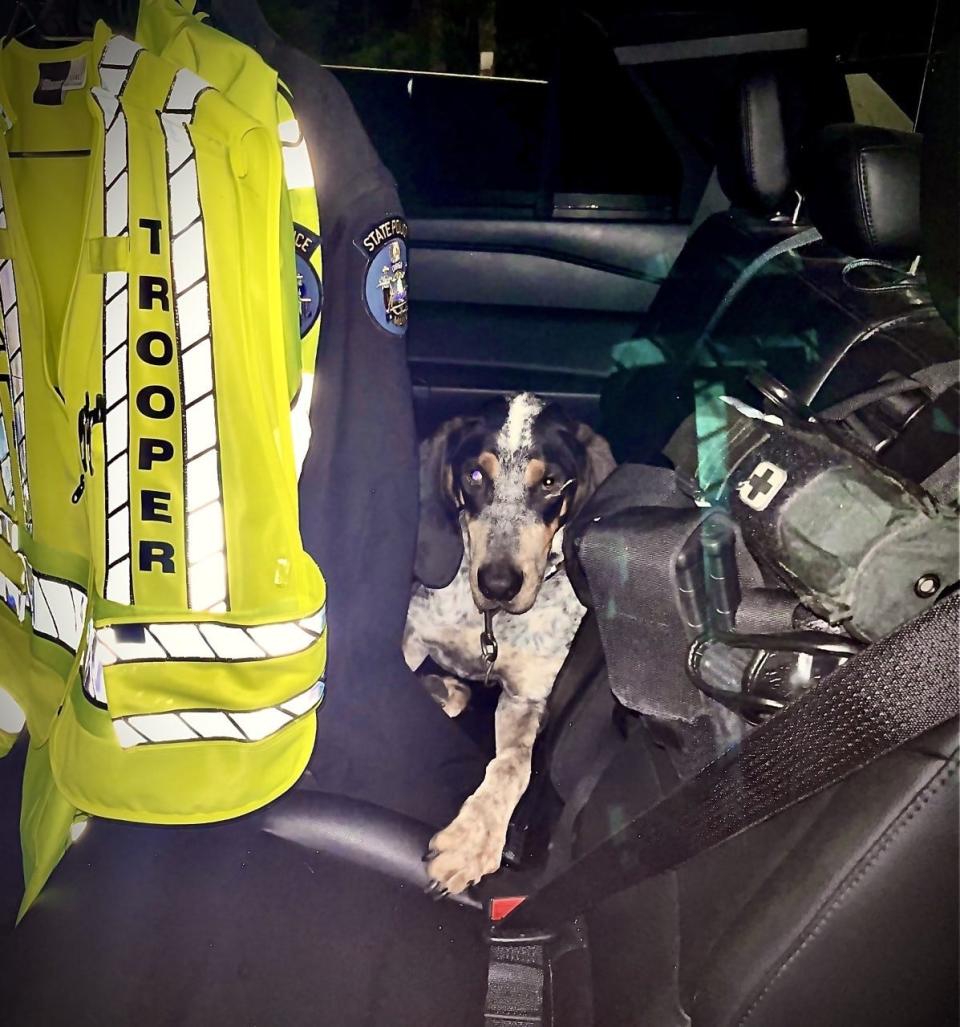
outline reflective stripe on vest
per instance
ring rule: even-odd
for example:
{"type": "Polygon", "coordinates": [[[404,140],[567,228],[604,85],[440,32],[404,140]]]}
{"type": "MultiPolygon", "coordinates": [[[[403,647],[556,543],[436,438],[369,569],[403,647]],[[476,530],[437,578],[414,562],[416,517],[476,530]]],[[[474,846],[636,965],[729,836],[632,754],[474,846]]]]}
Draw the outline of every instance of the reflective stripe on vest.
{"type": "Polygon", "coordinates": [[[321,678],[307,690],[280,704],[255,710],[241,712],[209,709],[173,711],[161,713],[136,715],[115,719],[113,723],[118,742],[125,749],[148,744],[219,740],[230,740],[240,742],[256,742],[276,733],[317,707],[322,700],[324,692],[324,682],[321,678]]]}
{"type": "MultiPolygon", "coordinates": [[[[23,622],[27,608],[26,593],[21,584],[13,581],[0,570],[0,601],[12,611],[20,622],[23,622]]],[[[0,537],[15,553],[19,554],[19,531],[17,523],[4,512],[0,510],[0,537]]]]}
{"type": "Polygon", "coordinates": [[[29,585],[24,589],[0,572],[0,600],[23,622],[28,611],[31,615],[32,630],[35,635],[59,646],[71,654],[76,654],[80,642],[87,599],[85,592],[69,582],[34,573],[25,564],[29,585]]]}
{"type": "Polygon", "coordinates": [[[315,189],[315,182],[306,142],[296,118],[291,118],[280,123],[278,127],[278,132],[281,143],[284,168],[284,178],[288,189],[306,188],[315,189]]]}
{"type": "Polygon", "coordinates": [[[27,564],[33,632],[37,635],[61,646],[71,653],[76,653],[80,643],[87,601],[86,592],[68,581],[33,572],[27,564]]]}
{"type": "Polygon", "coordinates": [[[0,510],[0,537],[19,557],[24,569],[25,585],[13,581],[0,572],[0,600],[23,622],[29,610],[33,633],[62,647],[72,654],[77,652],[83,627],[87,598],[85,591],[71,582],[34,571],[19,550],[19,535],[17,523],[0,510]]]}
{"type": "Polygon", "coordinates": [[[0,601],[10,609],[22,624],[27,610],[26,593],[20,585],[10,579],[0,570],[0,601]]]}
{"type": "Polygon", "coordinates": [[[293,621],[248,626],[208,622],[132,624],[89,629],[89,643],[84,665],[83,692],[96,704],[104,707],[108,705],[102,668],[118,664],[160,662],[248,662],[293,655],[304,651],[321,637],[326,627],[325,607],[310,616],[293,621]]]}
{"type": "Polygon", "coordinates": [[[229,610],[224,520],[205,231],[201,207],[195,150],[187,127],[194,121],[198,97],[211,86],[189,70],[178,71],[159,117],[166,141],[173,290],[176,325],[176,345],[181,368],[184,451],[184,493],[188,607],[192,610],[219,612],[229,610]]]}
{"type": "MultiPolygon", "coordinates": [[[[293,115],[290,97],[281,88],[278,98],[280,112],[290,114],[278,123],[278,135],[281,143],[285,183],[287,187],[294,216],[295,228],[299,232],[299,224],[319,234],[320,226],[316,203],[315,179],[306,141],[298,121],[293,115]]],[[[301,339],[301,384],[296,398],[291,408],[291,425],[293,436],[295,461],[299,477],[310,445],[312,430],[309,414],[313,395],[314,375],[321,313],[319,310],[313,323],[301,339]]],[[[310,264],[319,279],[321,275],[319,246],[303,258],[310,264]]],[[[306,299],[301,295],[301,304],[306,299]]]]}
{"type": "MultiPolygon", "coordinates": [[[[9,257],[0,260],[0,306],[2,310],[3,332],[3,345],[8,354],[9,376],[6,382],[12,409],[14,444],[21,484],[24,520],[28,530],[32,530],[32,516],[27,469],[23,367],[16,280],[13,262],[9,257]]],[[[0,229],[6,229],[7,224],[3,196],[0,190],[0,229]]]]}
{"type": "Polygon", "coordinates": [[[14,552],[19,552],[19,529],[16,521],[1,510],[0,511],[0,537],[14,552]]]}
{"type": "MultiPolygon", "coordinates": [[[[12,469],[12,460],[4,421],[0,416],[0,484],[2,484],[3,494],[9,507],[15,510],[15,498],[12,469]]],[[[0,375],[0,381],[6,381],[7,376],[0,375]]],[[[0,342],[0,351],[4,348],[0,342]]]]}
{"type": "MultiPolygon", "coordinates": [[[[0,732],[7,732],[13,735],[18,734],[25,724],[26,718],[22,709],[13,697],[4,689],[0,687],[0,732]]],[[[0,753],[5,752],[1,748],[0,753]]]]}
{"type": "MultiPolygon", "coordinates": [[[[105,399],[105,415],[103,439],[106,468],[104,492],[106,536],[105,547],[104,595],[108,600],[126,605],[133,604],[129,470],[129,348],[128,303],[129,279],[126,271],[106,271],[103,285],[103,392],[105,399]]],[[[128,237],[128,155],[126,118],[118,101],[125,88],[142,47],[121,36],[112,38],[104,49],[99,68],[103,88],[93,88],[91,92],[103,115],[105,129],[103,159],[104,223],[106,237],[128,237]]]]}

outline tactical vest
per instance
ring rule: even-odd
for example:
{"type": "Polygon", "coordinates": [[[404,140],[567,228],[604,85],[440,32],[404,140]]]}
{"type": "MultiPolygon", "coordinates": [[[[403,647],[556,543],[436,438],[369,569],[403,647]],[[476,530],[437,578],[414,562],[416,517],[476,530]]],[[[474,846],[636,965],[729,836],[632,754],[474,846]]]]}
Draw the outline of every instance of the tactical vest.
{"type": "MultiPolygon", "coordinates": [[[[66,345],[36,347],[44,358],[33,382],[29,340],[52,303],[40,287],[45,245],[33,229],[39,218],[11,170],[8,138],[0,147],[0,176],[6,221],[3,253],[18,287],[16,315],[3,297],[8,374],[4,423],[17,545],[0,552],[21,583],[0,614],[1,630],[27,632],[32,645],[47,617],[78,649],[60,711],[49,734],[49,762],[59,791],[78,808],[95,814],[153,823],[196,823],[232,817],[264,804],[293,784],[312,750],[326,656],[324,582],[300,543],[286,353],[299,337],[281,154],[275,136],[201,78],[99,25],[93,42],[63,51],[17,51],[17,71],[42,76],[41,64],[87,61],[81,92],[88,118],[80,120],[91,156],[78,162],[84,203],[61,244],[73,261],[69,287],[56,292],[66,345]],[[74,548],[56,545],[57,515],[84,536],[74,548]],[[63,463],[49,484],[46,454],[55,439],[63,463]],[[61,589],[50,602],[44,576],[55,562],[74,575],[48,575],[61,589]],[[37,499],[47,489],[60,489],[48,512],[37,499]],[[33,453],[44,453],[42,476],[30,467],[33,453]],[[23,346],[11,347],[11,325],[19,325],[23,346]]],[[[49,133],[42,150],[55,148],[62,127],[3,97],[9,136],[22,115],[21,135],[49,133]]],[[[33,671],[13,684],[30,711],[33,671]]],[[[58,99],[76,103],[63,81],[58,99]]]]}

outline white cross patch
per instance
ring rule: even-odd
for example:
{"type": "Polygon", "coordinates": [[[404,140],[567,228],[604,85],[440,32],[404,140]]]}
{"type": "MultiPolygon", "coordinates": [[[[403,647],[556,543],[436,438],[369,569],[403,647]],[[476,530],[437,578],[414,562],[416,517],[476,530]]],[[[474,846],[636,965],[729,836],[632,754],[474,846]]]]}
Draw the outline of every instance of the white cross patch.
{"type": "Polygon", "coordinates": [[[760,512],[766,509],[779,492],[788,479],[786,471],[774,464],[766,461],[761,461],[756,467],[750,476],[740,485],[737,491],[740,498],[747,506],[756,511],[760,512]]]}

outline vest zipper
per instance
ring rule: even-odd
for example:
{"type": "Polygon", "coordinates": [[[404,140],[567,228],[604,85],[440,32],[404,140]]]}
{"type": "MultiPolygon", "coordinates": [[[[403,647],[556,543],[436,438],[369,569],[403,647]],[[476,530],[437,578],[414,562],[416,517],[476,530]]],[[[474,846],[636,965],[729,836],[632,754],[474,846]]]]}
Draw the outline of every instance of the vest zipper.
{"type": "Polygon", "coordinates": [[[105,395],[97,394],[91,408],[89,393],[86,392],[84,405],[78,413],[78,441],[81,469],[78,485],[72,495],[71,500],[73,504],[78,503],[84,492],[86,483],[85,478],[88,473],[91,478],[94,474],[94,468],[92,444],[92,428],[94,424],[104,423],[106,414],[105,395]]]}

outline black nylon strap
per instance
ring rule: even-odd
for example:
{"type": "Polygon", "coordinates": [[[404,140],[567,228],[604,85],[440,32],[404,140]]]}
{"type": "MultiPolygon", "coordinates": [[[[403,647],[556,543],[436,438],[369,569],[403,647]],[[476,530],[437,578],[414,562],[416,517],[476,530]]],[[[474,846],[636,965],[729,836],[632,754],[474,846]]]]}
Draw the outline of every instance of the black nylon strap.
{"type": "Polygon", "coordinates": [[[778,241],[745,266],[731,285],[715,310],[691,351],[692,355],[698,355],[700,350],[711,338],[715,329],[735,299],[751,280],[768,264],[783,253],[794,251],[802,247],[818,241],[822,238],[820,232],[815,228],[809,228],[778,241]]]}
{"type": "Polygon", "coordinates": [[[960,361],[953,360],[935,364],[912,373],[910,377],[896,377],[882,381],[875,386],[836,403],[821,411],[820,417],[830,420],[841,421],[872,403],[890,396],[924,388],[933,398],[937,398],[948,388],[956,384],[960,370],[960,361]]]}
{"type": "Polygon", "coordinates": [[[502,922],[503,930],[511,932],[552,927],[565,922],[613,894],[678,865],[815,794],[958,714],[957,646],[959,594],[955,593],[848,662],[782,713],[761,725],[735,749],[710,764],[661,802],[592,849],[527,900],[502,922]]]}
{"type": "Polygon", "coordinates": [[[923,488],[941,504],[956,503],[958,494],[958,479],[960,479],[960,454],[955,454],[952,458],[942,465],[922,482],[923,488]]]}
{"type": "Polygon", "coordinates": [[[738,632],[749,634],[776,633],[794,629],[793,616],[799,602],[795,595],[783,589],[763,587],[744,590],[735,614],[735,625],[738,632]]]}

